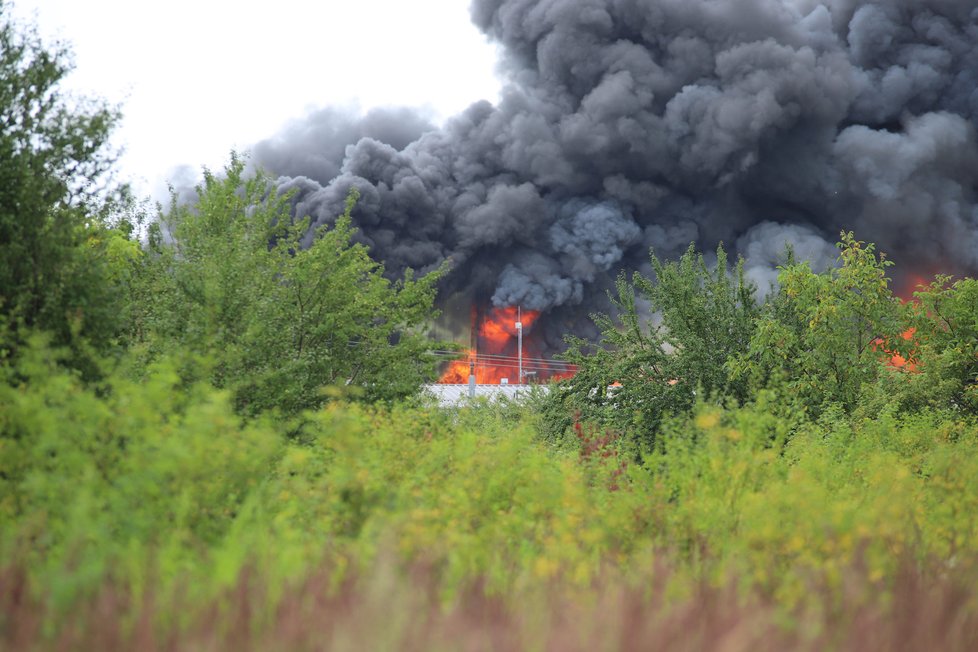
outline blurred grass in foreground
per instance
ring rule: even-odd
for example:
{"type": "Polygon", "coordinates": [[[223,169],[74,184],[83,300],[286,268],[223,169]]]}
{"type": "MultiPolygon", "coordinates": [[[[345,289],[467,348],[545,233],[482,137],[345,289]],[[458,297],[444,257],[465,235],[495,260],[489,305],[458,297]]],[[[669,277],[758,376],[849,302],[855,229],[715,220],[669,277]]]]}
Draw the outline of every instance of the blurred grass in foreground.
{"type": "Polygon", "coordinates": [[[772,652],[785,650],[859,652],[914,650],[964,651],[978,649],[978,612],[975,608],[975,583],[960,577],[925,580],[913,564],[902,565],[884,600],[874,598],[879,587],[859,564],[847,570],[843,591],[814,587],[806,608],[787,612],[757,591],[743,592],[733,580],[718,586],[703,581],[692,586],[680,597],[670,594],[669,585],[681,570],[660,560],[627,582],[601,578],[585,594],[553,581],[521,594],[489,597],[479,581],[471,582],[448,603],[441,601],[435,575],[419,566],[404,574],[383,560],[367,576],[347,577],[338,587],[327,568],[310,569],[310,575],[279,593],[275,609],[268,611],[270,589],[249,570],[220,595],[191,609],[177,598],[162,605],[148,592],[137,605],[127,590],[108,584],[62,619],[54,636],[44,634],[44,603],[31,599],[23,569],[6,569],[0,576],[2,606],[5,622],[0,644],[8,650],[138,650],[148,652],[159,650],[338,650],[467,651],[542,650],[558,652],[652,649],[662,651],[723,650],[727,652],[772,652]],[[179,627],[172,624],[173,613],[184,613],[179,627]],[[835,605],[827,610],[816,605],[835,605]]]}
{"type": "Polygon", "coordinates": [[[186,387],[165,363],[138,385],[120,376],[92,389],[61,368],[39,346],[16,370],[26,381],[0,385],[0,469],[0,641],[8,649],[628,649],[974,649],[978,606],[978,430],[972,422],[942,411],[857,419],[832,414],[791,429],[762,401],[742,409],[699,408],[692,417],[669,422],[641,463],[616,434],[580,423],[565,442],[543,443],[532,412],[516,405],[444,411],[426,407],[369,408],[340,404],[290,420],[245,420],[235,415],[227,395],[202,383],[186,387]]]}

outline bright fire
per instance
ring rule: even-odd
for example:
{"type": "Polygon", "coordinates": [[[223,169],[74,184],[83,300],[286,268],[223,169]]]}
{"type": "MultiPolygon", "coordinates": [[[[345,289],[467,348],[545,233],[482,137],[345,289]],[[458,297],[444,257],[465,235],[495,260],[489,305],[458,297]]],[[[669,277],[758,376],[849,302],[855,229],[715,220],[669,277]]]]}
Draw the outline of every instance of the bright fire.
{"type": "MultiPolygon", "coordinates": [[[[909,353],[909,357],[905,357],[899,353],[887,349],[884,343],[880,339],[879,344],[882,351],[890,356],[889,365],[894,368],[910,372],[916,372],[918,367],[915,358],[916,347],[909,353]]],[[[902,340],[913,341],[916,333],[916,328],[912,327],[901,333],[902,340]]]]}
{"type": "Polygon", "coordinates": [[[504,378],[511,384],[519,384],[519,366],[517,321],[521,322],[523,334],[523,369],[525,382],[572,377],[577,370],[572,365],[543,360],[540,348],[531,335],[532,327],[540,315],[539,311],[525,310],[521,312],[515,307],[501,307],[482,311],[474,310],[472,316],[473,346],[463,358],[451,362],[439,380],[441,384],[468,384],[470,374],[474,374],[477,384],[500,384],[504,378]]]}
{"type": "MultiPolygon", "coordinates": [[[[880,338],[874,342],[874,348],[889,357],[888,365],[893,368],[912,373],[918,371],[918,364],[916,358],[916,328],[912,327],[904,331],[900,336],[903,340],[911,342],[913,345],[907,357],[888,348],[887,343],[884,339],[880,338]]],[[[901,288],[895,293],[903,303],[916,302],[913,293],[926,287],[930,284],[924,276],[917,274],[909,277],[904,281],[901,288]]]]}

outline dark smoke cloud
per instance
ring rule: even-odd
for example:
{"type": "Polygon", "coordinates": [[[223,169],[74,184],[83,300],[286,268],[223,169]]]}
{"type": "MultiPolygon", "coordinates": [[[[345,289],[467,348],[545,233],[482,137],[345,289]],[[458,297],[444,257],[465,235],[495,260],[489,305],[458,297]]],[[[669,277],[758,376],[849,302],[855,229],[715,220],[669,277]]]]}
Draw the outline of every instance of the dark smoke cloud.
{"type": "Polygon", "coordinates": [[[845,228],[876,242],[906,269],[978,272],[978,10],[970,0],[474,0],[470,9],[474,23],[502,47],[506,85],[498,106],[480,101],[436,131],[411,111],[378,112],[356,121],[332,110],[317,113],[255,149],[255,161],[281,175],[281,186],[297,189],[296,210],[320,224],[335,219],[351,186],[363,194],[354,214],[364,239],[395,275],[408,266],[425,272],[450,258],[453,266],[445,290],[548,311],[556,332],[587,332],[587,312],[601,305],[610,282],[619,269],[646,269],[649,247],[665,258],[677,255],[694,239],[703,250],[721,242],[749,258],[749,274],[765,290],[787,241],[818,267],[830,264],[839,230],[845,228]]]}
{"type": "Polygon", "coordinates": [[[347,146],[365,137],[402,149],[428,131],[435,129],[424,114],[405,108],[393,109],[374,109],[361,118],[349,111],[333,108],[324,108],[311,113],[301,120],[294,121],[273,138],[263,141],[254,147],[252,155],[266,167],[284,176],[305,176],[324,186],[340,174],[347,146]]]}

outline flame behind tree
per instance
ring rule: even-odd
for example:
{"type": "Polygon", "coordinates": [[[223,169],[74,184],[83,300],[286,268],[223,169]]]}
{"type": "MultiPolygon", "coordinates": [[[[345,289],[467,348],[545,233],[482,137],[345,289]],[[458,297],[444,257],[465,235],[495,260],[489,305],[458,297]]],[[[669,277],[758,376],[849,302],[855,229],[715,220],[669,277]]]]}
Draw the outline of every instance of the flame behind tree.
{"type": "Polygon", "coordinates": [[[909,372],[918,372],[918,350],[915,326],[902,331],[895,339],[877,338],[872,345],[873,350],[878,351],[887,365],[894,369],[909,372]]]}
{"type": "MultiPolygon", "coordinates": [[[[914,373],[919,371],[919,350],[917,334],[917,327],[911,326],[903,331],[898,337],[904,341],[895,340],[898,346],[893,346],[889,340],[878,338],[874,344],[883,354],[888,366],[894,369],[914,373]]],[[[919,304],[915,296],[917,292],[926,291],[930,284],[923,273],[912,273],[903,280],[894,293],[903,304],[919,304]]]]}
{"type": "MultiPolygon", "coordinates": [[[[874,342],[874,346],[883,353],[888,365],[894,369],[915,373],[920,371],[920,338],[924,337],[923,332],[918,338],[918,326],[911,326],[900,333],[899,339],[889,340],[880,337],[874,342]]],[[[920,305],[919,295],[926,295],[933,292],[937,288],[943,287],[950,278],[939,275],[929,275],[919,272],[914,272],[905,277],[894,293],[904,305],[908,304],[919,309],[920,305]],[[934,280],[929,282],[927,278],[931,276],[934,280]]],[[[925,317],[929,320],[933,319],[933,314],[925,317]]]]}
{"type": "Polygon", "coordinates": [[[906,406],[930,406],[951,405],[957,411],[978,413],[978,280],[970,278],[955,280],[946,275],[937,275],[931,283],[921,286],[913,293],[914,301],[906,305],[914,331],[913,359],[917,372],[904,387],[898,387],[895,391],[902,392],[901,403],[906,406]]]}
{"type": "Polygon", "coordinates": [[[810,414],[817,414],[831,403],[851,411],[856,405],[863,387],[877,379],[880,373],[881,346],[891,357],[898,354],[907,360],[911,342],[901,337],[908,327],[906,316],[908,307],[893,295],[886,271],[893,263],[872,244],[856,240],[852,233],[842,232],[839,245],[838,266],[819,274],[813,272],[807,263],[785,265],[779,275],[780,287],[759,321],[748,351],[733,363],[738,372],[750,375],[755,386],[769,386],[783,392],[785,401],[800,403],[810,414]]]}
{"type": "Polygon", "coordinates": [[[653,445],[658,426],[666,415],[688,413],[699,400],[724,404],[762,399],[792,419],[801,414],[816,418],[832,405],[852,413],[869,394],[880,407],[899,401],[926,400],[928,405],[978,405],[978,282],[966,281],[946,289],[947,278],[939,286],[915,294],[918,303],[901,301],[892,291],[887,271],[892,263],[872,245],[856,240],[852,233],[842,233],[837,266],[819,273],[790,257],[780,269],[779,285],[763,306],[757,306],[752,285],[744,281],[743,264],[729,268],[722,248],[717,251],[718,266],[710,268],[692,248],[677,262],[662,263],[653,256],[654,281],[637,275],[631,280],[619,278],[615,315],[598,317],[603,341],[599,348],[582,339],[575,340],[567,358],[581,366],[574,382],[563,385],[552,395],[546,426],[549,433],[565,432],[570,413],[634,435],[642,447],[653,445]],[[638,298],[661,318],[649,323],[637,308],[638,298]],[[622,386],[607,390],[617,380],[622,386]],[[894,399],[901,392],[907,399],[894,399]]]}

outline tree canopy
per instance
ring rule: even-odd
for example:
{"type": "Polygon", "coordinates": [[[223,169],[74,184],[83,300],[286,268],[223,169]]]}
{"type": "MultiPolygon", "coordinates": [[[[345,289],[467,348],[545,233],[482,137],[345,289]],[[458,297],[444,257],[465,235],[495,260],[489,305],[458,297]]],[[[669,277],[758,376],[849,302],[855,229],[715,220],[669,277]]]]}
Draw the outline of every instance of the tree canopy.
{"type": "Polygon", "coordinates": [[[855,408],[865,388],[877,380],[889,359],[887,351],[895,353],[902,348],[901,333],[908,328],[900,300],[893,295],[886,272],[892,263],[876,251],[874,245],[858,241],[852,233],[841,233],[837,265],[819,274],[814,273],[807,262],[791,263],[782,267],[778,277],[779,287],[757,320],[749,345],[730,361],[737,376],[748,378],[755,391],[773,386],[783,390],[782,398],[815,416],[828,404],[838,404],[848,411],[855,408]]]}
{"type": "MultiPolygon", "coordinates": [[[[651,443],[664,415],[690,411],[698,395],[714,397],[732,396],[745,399],[746,382],[733,378],[726,364],[730,357],[748,346],[759,311],[754,289],[744,278],[742,261],[737,262],[731,275],[723,247],[716,249],[717,264],[711,268],[692,245],[678,261],[662,261],[652,254],[655,281],[636,273],[631,282],[623,275],[616,282],[617,295],[612,297],[617,315],[591,315],[603,333],[601,346],[573,338],[565,358],[580,367],[576,377],[557,385],[549,412],[567,417],[572,410],[587,418],[596,418],[613,427],[631,429],[643,443],[651,443]],[[641,314],[638,305],[639,299],[645,302],[641,314]]],[[[558,420],[556,430],[563,430],[567,424],[558,420]]]]}
{"type": "Polygon", "coordinates": [[[61,44],[45,45],[33,27],[17,24],[9,15],[8,4],[0,1],[0,144],[0,324],[8,345],[16,347],[19,339],[12,334],[23,327],[46,330],[58,345],[70,345],[76,365],[89,366],[92,361],[82,351],[88,344],[104,350],[118,334],[120,307],[113,266],[122,234],[108,229],[105,218],[111,187],[112,153],[106,143],[119,118],[118,111],[101,101],[68,95],[61,84],[71,69],[70,52],[61,44]]]}
{"type": "Polygon", "coordinates": [[[274,408],[292,413],[324,403],[323,385],[355,388],[366,400],[392,400],[413,394],[421,383],[433,376],[437,343],[430,340],[424,327],[431,317],[438,271],[417,279],[410,273],[395,282],[385,278],[383,266],[371,259],[365,245],[355,242],[350,212],[357,198],[355,191],[348,199],[346,209],[331,228],[318,227],[307,247],[308,221],[292,219],[288,195],[279,195],[263,173],[246,178],[244,161],[235,156],[220,176],[207,172],[195,203],[179,206],[175,200],[150,234],[151,250],[135,286],[132,336],[149,358],[165,353],[182,356],[218,386],[233,390],[238,409],[250,414],[274,408]]]}
{"type": "Polygon", "coordinates": [[[580,367],[580,374],[557,385],[545,406],[550,435],[561,436],[575,419],[591,420],[624,433],[639,447],[651,447],[665,417],[690,414],[696,403],[736,404],[763,402],[789,423],[818,419],[821,414],[877,414],[882,410],[949,409],[970,414],[978,411],[978,284],[970,278],[952,283],[950,277],[940,277],[905,303],[893,295],[887,271],[892,263],[874,247],[843,231],[836,266],[815,274],[807,262],[796,262],[788,250],[776,286],[762,305],[744,278],[741,261],[731,267],[721,247],[717,252],[717,264],[710,269],[692,247],[679,261],[665,263],[652,256],[655,280],[636,274],[631,282],[620,276],[614,301],[617,315],[593,315],[603,335],[599,346],[572,338],[566,357],[580,367]]]}

